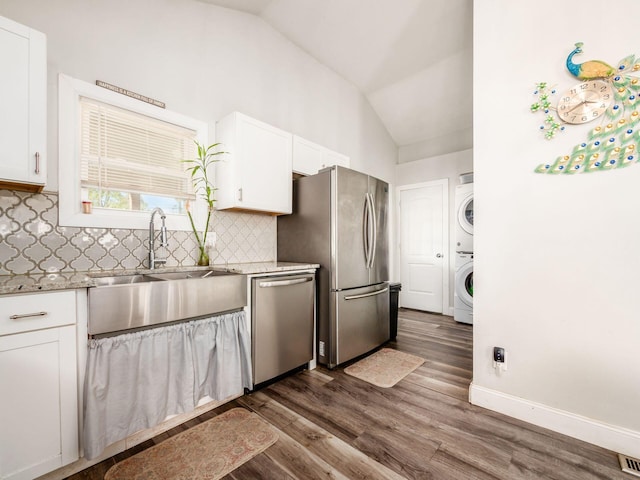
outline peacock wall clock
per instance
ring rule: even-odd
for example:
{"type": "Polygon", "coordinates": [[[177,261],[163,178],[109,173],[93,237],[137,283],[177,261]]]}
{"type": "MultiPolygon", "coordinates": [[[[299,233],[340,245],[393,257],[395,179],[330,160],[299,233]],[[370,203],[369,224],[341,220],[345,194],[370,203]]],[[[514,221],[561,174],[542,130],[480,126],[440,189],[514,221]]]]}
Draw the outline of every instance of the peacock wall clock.
{"type": "Polygon", "coordinates": [[[582,43],[576,43],[575,48],[567,57],[566,66],[570,73],[581,81],[568,89],[561,91],[545,82],[538,83],[534,92],[535,101],[530,108],[531,112],[544,114],[544,122],[540,127],[540,131],[546,139],[551,140],[570,125],[577,125],[595,121],[597,125],[589,131],[586,139],[574,147],[570,153],[557,157],[554,162],[542,164],[535,168],[535,173],[554,174],[572,174],[616,169],[638,163],[640,143],[640,77],[640,60],[633,55],[625,57],[614,67],[600,60],[592,60],[581,63],[574,63],[574,57],[582,53],[582,43]]]}

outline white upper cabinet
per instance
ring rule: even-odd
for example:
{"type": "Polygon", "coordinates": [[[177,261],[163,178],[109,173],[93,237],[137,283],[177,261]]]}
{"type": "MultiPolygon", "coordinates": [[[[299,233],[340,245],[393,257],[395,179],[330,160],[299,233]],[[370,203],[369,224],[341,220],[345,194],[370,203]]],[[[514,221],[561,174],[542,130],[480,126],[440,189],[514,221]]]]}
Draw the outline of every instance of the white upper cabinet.
{"type": "Polygon", "coordinates": [[[323,168],[331,166],[336,165],[348,168],[350,167],[350,159],[348,156],[332,151],[326,148],[323,157],[323,163],[321,167],[323,168]]]}
{"type": "Polygon", "coordinates": [[[0,187],[11,188],[33,191],[41,191],[46,181],[46,35],[0,16],[0,62],[2,66],[2,73],[0,77],[0,104],[3,110],[0,116],[0,187]]]}
{"type": "Polygon", "coordinates": [[[221,210],[228,209],[258,211],[274,214],[288,214],[292,212],[292,135],[286,132],[237,112],[234,112],[216,123],[216,141],[222,144],[221,149],[228,153],[220,156],[220,161],[216,163],[216,209],[221,210]]]}
{"type": "Polygon", "coordinates": [[[306,175],[312,175],[324,168],[335,165],[346,167],[350,167],[350,160],[348,156],[332,151],[322,146],[298,136],[293,136],[293,172],[306,175]]]}

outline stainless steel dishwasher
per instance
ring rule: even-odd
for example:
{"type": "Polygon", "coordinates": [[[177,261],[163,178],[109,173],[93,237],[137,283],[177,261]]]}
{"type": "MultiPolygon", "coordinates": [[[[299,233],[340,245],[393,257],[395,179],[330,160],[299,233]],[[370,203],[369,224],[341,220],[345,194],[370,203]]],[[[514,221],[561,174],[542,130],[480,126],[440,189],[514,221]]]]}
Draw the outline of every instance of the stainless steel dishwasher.
{"type": "Polygon", "coordinates": [[[313,356],[315,295],[315,277],[313,273],[282,275],[256,278],[252,279],[252,340],[253,384],[257,385],[303,365],[312,360],[313,356]]]}

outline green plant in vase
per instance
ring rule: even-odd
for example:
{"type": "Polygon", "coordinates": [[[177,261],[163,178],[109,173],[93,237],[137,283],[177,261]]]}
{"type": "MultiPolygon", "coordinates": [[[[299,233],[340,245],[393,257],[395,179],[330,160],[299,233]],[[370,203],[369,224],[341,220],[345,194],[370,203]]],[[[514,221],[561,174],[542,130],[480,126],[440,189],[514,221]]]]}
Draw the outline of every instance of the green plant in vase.
{"type": "Polygon", "coordinates": [[[197,159],[189,159],[181,161],[191,166],[186,169],[190,174],[196,196],[198,196],[206,202],[207,208],[207,213],[205,227],[200,235],[194,223],[188,202],[187,203],[187,214],[198,244],[199,253],[197,265],[202,266],[209,265],[209,257],[206,248],[206,241],[211,217],[214,207],[215,200],[214,193],[216,189],[209,178],[208,172],[211,165],[219,160],[216,156],[226,152],[216,150],[220,144],[216,143],[208,146],[200,145],[196,140],[197,151],[198,155],[197,159]]]}

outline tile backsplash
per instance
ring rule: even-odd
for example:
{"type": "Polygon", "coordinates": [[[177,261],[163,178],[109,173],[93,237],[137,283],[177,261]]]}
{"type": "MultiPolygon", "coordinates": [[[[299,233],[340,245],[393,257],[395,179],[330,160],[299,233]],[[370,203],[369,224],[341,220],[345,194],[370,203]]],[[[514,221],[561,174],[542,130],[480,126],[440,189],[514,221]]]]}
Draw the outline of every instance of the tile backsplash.
{"type": "MultiPolygon", "coordinates": [[[[58,226],[58,195],[54,193],[26,193],[8,190],[0,190],[0,275],[25,274],[38,274],[48,272],[91,271],[147,268],[148,230],[66,227],[58,226]]],[[[267,215],[221,211],[215,211],[212,216],[210,230],[217,234],[216,247],[211,256],[212,263],[223,265],[227,263],[262,262],[275,260],[277,218],[267,215]]],[[[179,231],[169,231],[167,266],[186,266],[195,265],[198,252],[193,232],[179,231]]]]}

